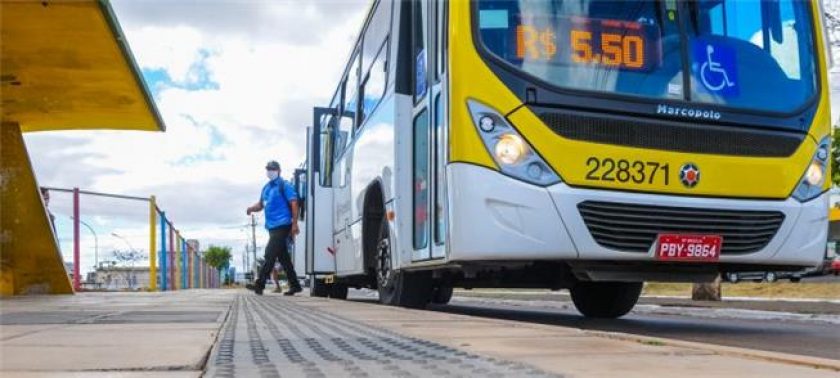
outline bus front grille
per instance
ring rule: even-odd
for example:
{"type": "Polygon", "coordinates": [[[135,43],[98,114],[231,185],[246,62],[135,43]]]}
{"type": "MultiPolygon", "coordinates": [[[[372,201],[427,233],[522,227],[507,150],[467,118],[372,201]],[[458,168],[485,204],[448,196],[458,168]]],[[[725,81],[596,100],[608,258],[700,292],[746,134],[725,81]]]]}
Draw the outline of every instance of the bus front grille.
{"type": "Polygon", "coordinates": [[[796,152],[807,134],[798,132],[731,126],[726,126],[655,119],[646,119],[580,112],[535,109],[536,114],[553,132],[568,139],[638,148],[680,152],[738,156],[763,157],[787,157],[796,152]]]}
{"type": "Polygon", "coordinates": [[[591,235],[598,244],[604,247],[621,251],[646,253],[656,241],[658,235],[662,233],[683,233],[720,235],[723,239],[721,254],[735,255],[757,252],[766,246],[777,232],[785,218],[783,213],[775,211],[750,211],[656,206],[606,202],[586,201],[578,204],[578,209],[591,235]]]}

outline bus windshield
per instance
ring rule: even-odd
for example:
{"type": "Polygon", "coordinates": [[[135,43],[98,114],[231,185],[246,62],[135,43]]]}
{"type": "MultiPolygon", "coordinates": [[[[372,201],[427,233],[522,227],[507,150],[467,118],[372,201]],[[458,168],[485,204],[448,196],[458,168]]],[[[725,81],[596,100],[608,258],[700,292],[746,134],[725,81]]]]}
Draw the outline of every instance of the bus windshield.
{"type": "Polygon", "coordinates": [[[702,0],[696,1],[656,0],[630,1],[600,0],[478,0],[476,24],[482,48],[524,73],[560,88],[614,93],[647,98],[683,101],[765,112],[792,113],[808,104],[816,92],[816,70],[812,19],[808,2],[803,0],[702,0]]]}

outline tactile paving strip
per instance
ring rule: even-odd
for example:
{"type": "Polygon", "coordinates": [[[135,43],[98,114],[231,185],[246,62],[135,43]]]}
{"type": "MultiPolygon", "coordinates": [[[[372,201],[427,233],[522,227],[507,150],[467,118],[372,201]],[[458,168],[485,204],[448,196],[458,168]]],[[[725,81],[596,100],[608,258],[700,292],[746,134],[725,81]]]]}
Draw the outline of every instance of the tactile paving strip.
{"type": "Polygon", "coordinates": [[[328,313],[306,308],[276,296],[257,296],[241,295],[235,301],[209,361],[206,376],[211,377],[443,377],[557,377],[521,363],[501,360],[477,355],[421,339],[402,336],[389,331],[328,313]]]}

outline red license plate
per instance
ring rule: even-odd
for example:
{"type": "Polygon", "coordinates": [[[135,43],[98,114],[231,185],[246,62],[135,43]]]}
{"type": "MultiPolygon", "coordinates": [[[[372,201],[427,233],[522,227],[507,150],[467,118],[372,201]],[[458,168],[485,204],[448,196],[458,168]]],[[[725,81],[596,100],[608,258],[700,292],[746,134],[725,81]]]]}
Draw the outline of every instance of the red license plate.
{"type": "Polygon", "coordinates": [[[671,261],[687,261],[710,262],[718,262],[722,244],[722,237],[717,235],[664,234],[658,235],[658,241],[656,249],[656,256],[658,260],[671,261]]]}

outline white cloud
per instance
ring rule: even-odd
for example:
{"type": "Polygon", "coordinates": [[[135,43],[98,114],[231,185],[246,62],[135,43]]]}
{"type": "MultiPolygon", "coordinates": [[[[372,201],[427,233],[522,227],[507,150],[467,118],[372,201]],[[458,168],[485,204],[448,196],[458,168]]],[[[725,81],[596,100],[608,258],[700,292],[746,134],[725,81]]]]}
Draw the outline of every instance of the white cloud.
{"type": "MultiPolygon", "coordinates": [[[[25,137],[41,184],[144,196],[156,194],[159,204],[187,238],[199,238],[205,246],[212,243],[233,246],[236,263],[250,231],[237,226],[247,223],[245,208],[256,200],[264,180],[264,163],[270,159],[280,160],[287,178],[304,159],[305,128],[311,119],[311,107],[325,104],[333,92],[367,8],[367,1],[321,2],[300,1],[264,2],[193,2],[184,0],[176,2],[148,1],[144,2],[116,1],[114,7],[138,64],[145,70],[165,72],[172,82],[157,83],[154,89],[157,104],[167,126],[167,133],[96,131],[80,131],[30,134],[25,137]]],[[[137,249],[148,250],[148,212],[142,208],[123,209],[120,202],[98,201],[83,195],[82,215],[100,234],[100,250],[124,246],[109,233],[124,234],[137,249]]],[[[70,214],[69,197],[55,196],[52,206],[55,213],[70,214]]],[[[92,246],[83,234],[83,267],[92,265],[92,246]]],[[[58,230],[66,256],[69,248],[66,230],[58,230]]],[[[264,245],[265,232],[258,230],[258,244],[264,245]]]]}
{"type": "Polygon", "coordinates": [[[193,66],[201,60],[201,51],[208,47],[201,32],[195,28],[184,26],[169,27],[147,26],[131,32],[129,36],[131,45],[139,65],[147,69],[161,69],[167,72],[174,82],[181,83],[189,83],[191,78],[190,74],[193,66]]]}

